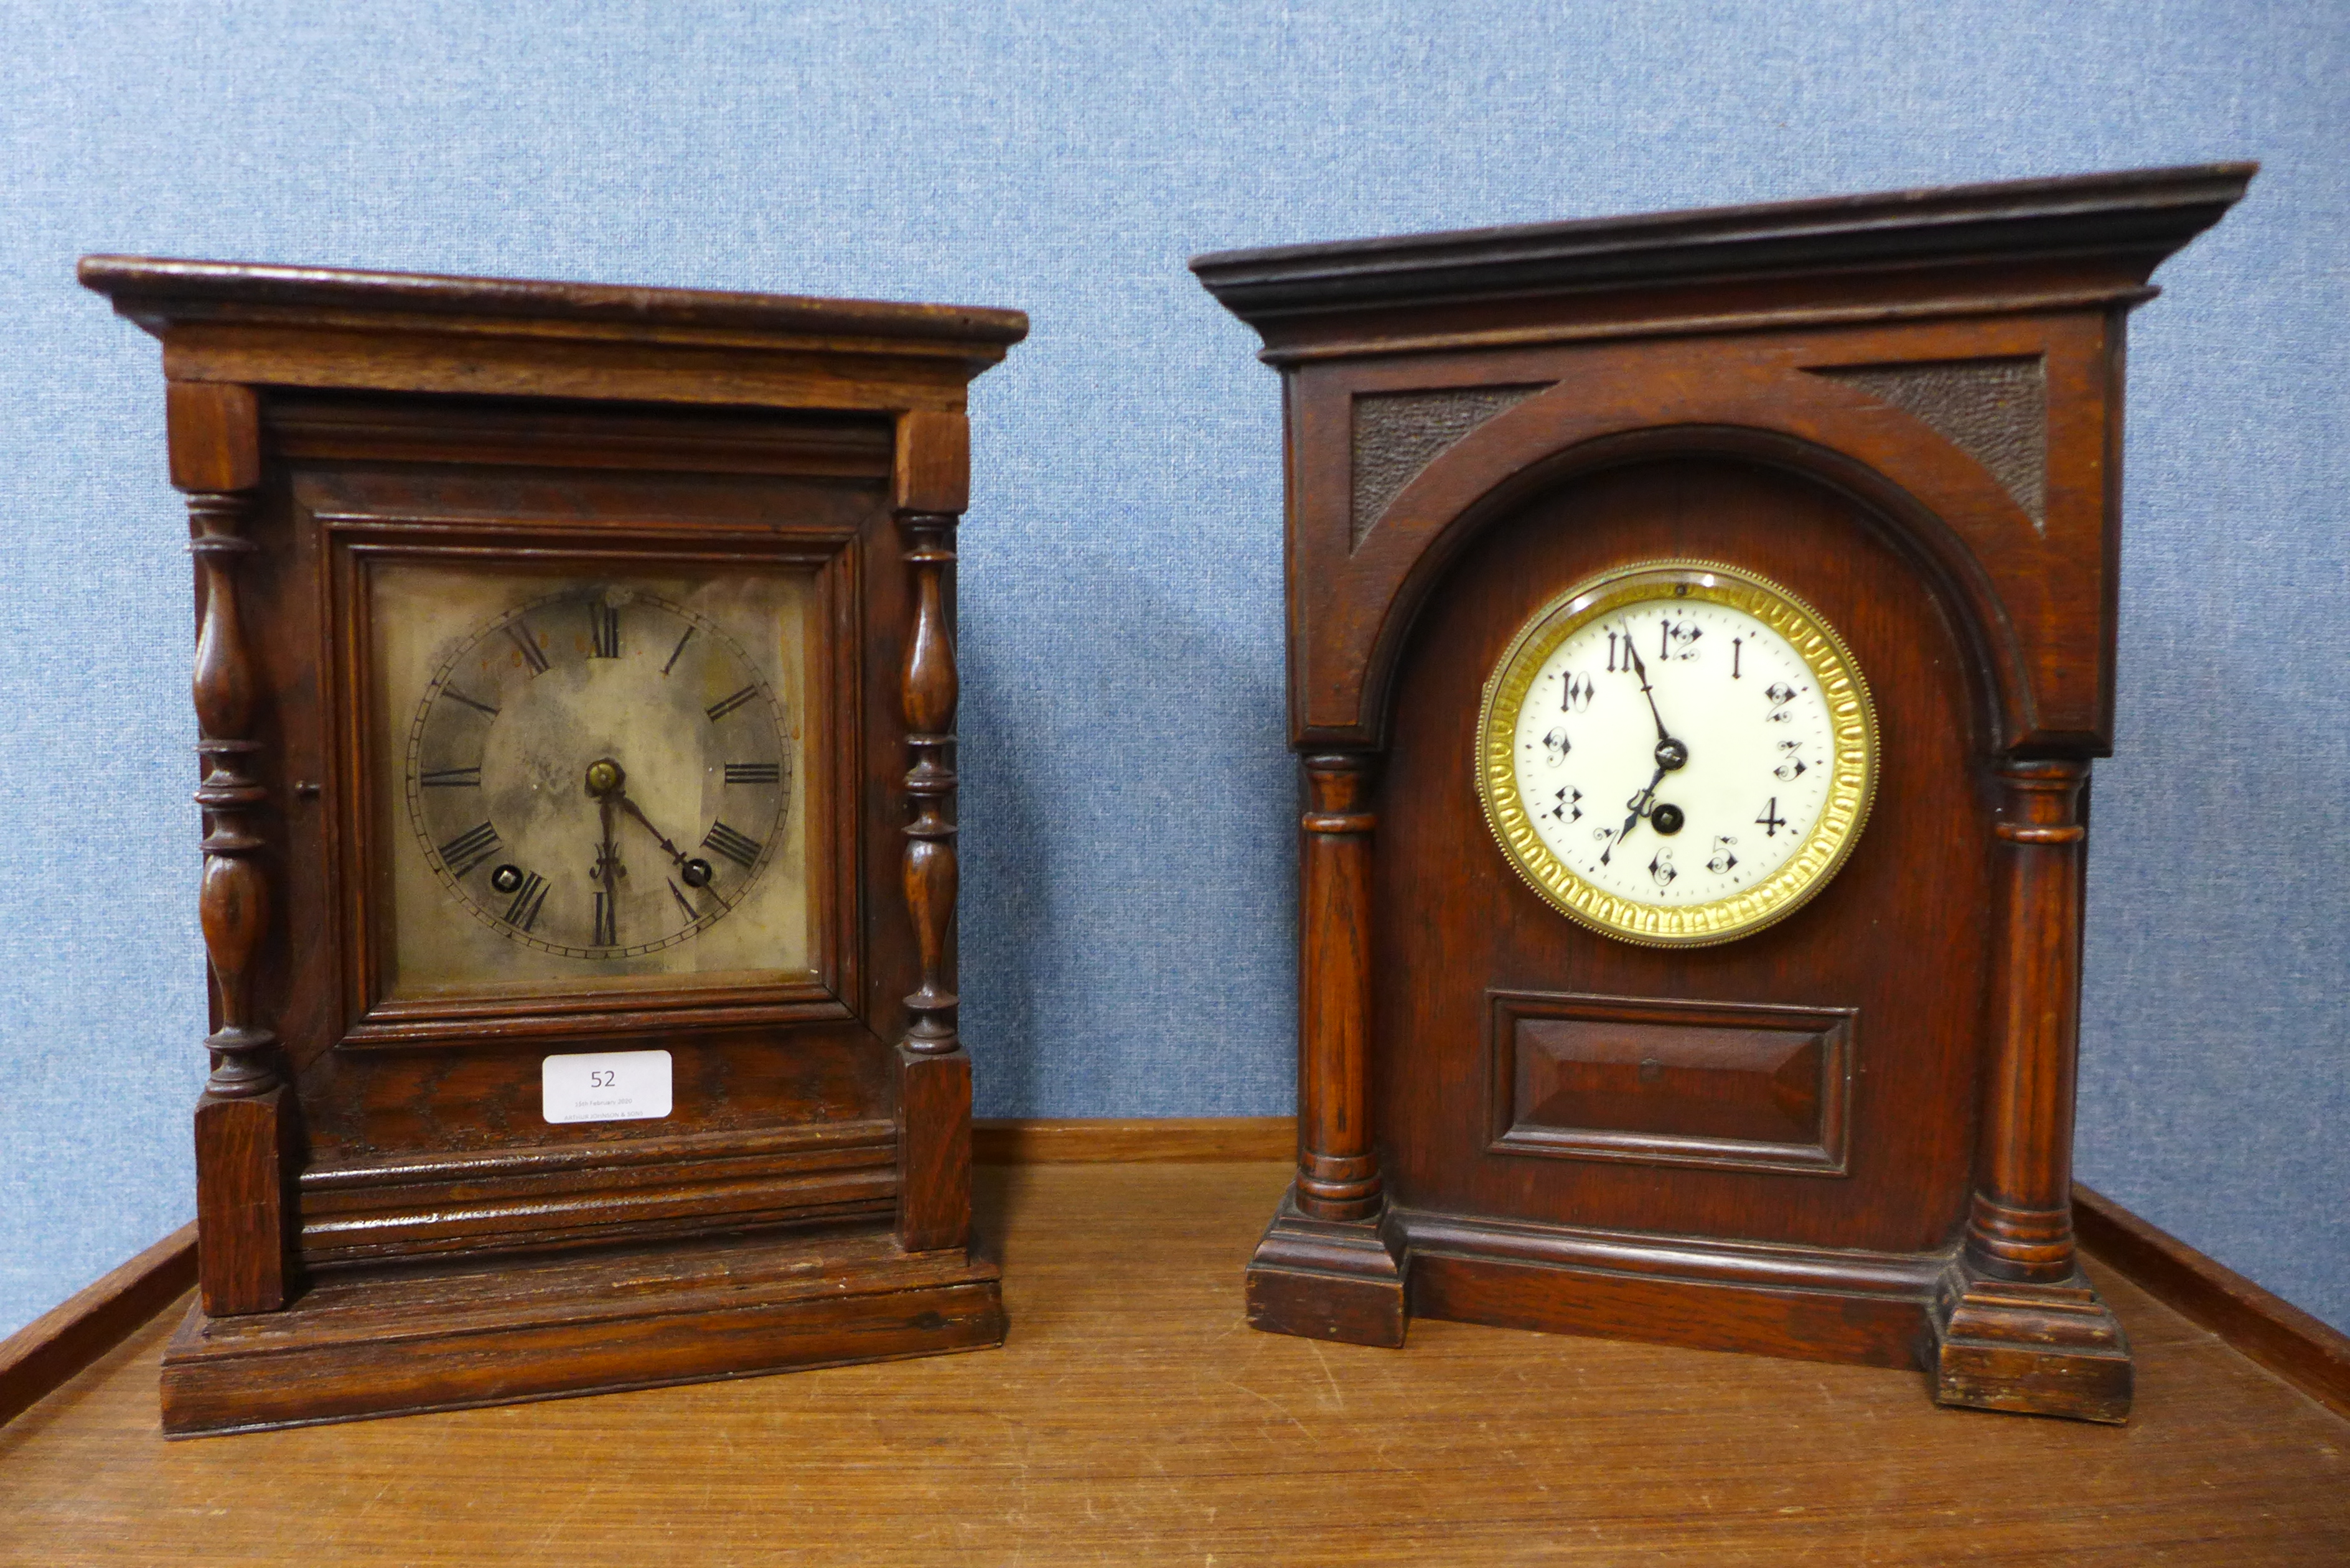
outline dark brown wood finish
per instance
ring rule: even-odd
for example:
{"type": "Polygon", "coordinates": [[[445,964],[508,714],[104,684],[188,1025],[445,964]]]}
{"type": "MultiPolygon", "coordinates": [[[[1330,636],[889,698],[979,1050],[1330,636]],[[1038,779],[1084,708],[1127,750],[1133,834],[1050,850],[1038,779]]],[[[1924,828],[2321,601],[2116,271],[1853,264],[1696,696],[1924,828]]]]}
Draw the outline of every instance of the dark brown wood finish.
{"type": "Polygon", "coordinates": [[[980,1164],[1158,1162],[1199,1163],[1294,1159],[1297,1142],[1295,1119],[1291,1116],[1182,1118],[985,1118],[973,1121],[973,1162],[980,1164]]]}
{"type": "Polygon", "coordinates": [[[256,680],[243,627],[237,563],[262,548],[246,532],[262,472],[256,399],[246,387],[173,386],[168,400],[172,479],[188,495],[192,553],[197,561],[199,618],[193,689],[203,773],[195,798],[205,816],[200,909],[207,951],[215,1027],[205,1042],[213,1065],[193,1121],[199,1162],[214,1179],[199,1189],[199,1205],[209,1243],[201,1253],[200,1282],[205,1310],[216,1315],[276,1310],[286,1299],[285,1168],[291,1128],[275,1031],[262,1023],[254,980],[271,912],[270,881],[258,857],[269,845],[261,829],[270,792],[258,779],[262,742],[255,738],[256,680]]]}
{"type": "Polygon", "coordinates": [[[24,1412],[176,1303],[197,1281],[197,1227],[192,1221],[127,1261],[0,1343],[0,1424],[24,1412]]]}
{"type": "MultiPolygon", "coordinates": [[[[2074,1222],[2082,1248],[2102,1264],[2337,1414],[2350,1415],[2350,1339],[2084,1186],[2074,1188],[2074,1222]]],[[[0,1344],[0,1422],[28,1408],[132,1335],[184,1293],[195,1280],[195,1226],[192,1224],[167,1237],[0,1344]]],[[[1296,1135],[1294,1117],[1152,1119],[993,1119],[974,1123],[974,1159],[981,1165],[1169,1163],[1197,1165],[1290,1158],[1296,1135]]]]}
{"type": "Polygon", "coordinates": [[[900,708],[911,764],[903,781],[913,815],[906,825],[902,884],[915,932],[920,983],[902,1002],[911,1021],[898,1043],[900,1169],[898,1241],[910,1251],[963,1247],[968,1238],[971,1097],[970,1060],[960,1045],[952,944],[959,870],[955,821],[955,719],[959,692],[950,614],[954,530],[968,496],[969,425],[961,414],[909,412],[900,430],[892,495],[914,580],[913,628],[902,660],[900,708]]]}
{"type": "Polygon", "coordinates": [[[2171,1308],[2336,1413],[2350,1417],[2350,1336],[2241,1276],[2095,1190],[2075,1183],[2073,1191],[2073,1224],[2081,1246],[2171,1308]]]}
{"type": "Polygon", "coordinates": [[[1300,1174],[1249,1271],[1252,1321],[1284,1331],[1399,1345],[1404,1313],[1930,1369],[1946,1401],[2112,1421],[2129,1403],[2126,1343],[2078,1271],[2066,1202],[2079,986],[2082,782],[2112,737],[2122,328],[2155,266],[2240,198],[2252,166],[2217,166],[1201,256],[1202,284],[1259,331],[1288,389],[1291,737],[1310,778],[1350,779],[1348,858],[1326,848],[1310,815],[1303,861],[1300,1174]],[[1821,895],[1780,924],[1720,948],[1635,948],[1564,919],[1508,869],[1482,820],[1470,770],[1481,687],[1521,624],[1570,582],[1658,556],[1731,562],[1786,586],[1839,629],[1872,688],[1882,731],[1877,805],[1854,855],[1821,895]]]}
{"type": "Polygon", "coordinates": [[[81,276],[163,342],[174,483],[189,493],[199,576],[198,701],[206,829],[203,916],[214,984],[213,1075],[196,1116],[203,1297],[166,1358],[165,1427],[180,1436],[972,1347],[1002,1338],[993,1266],[968,1253],[970,1067],[953,1032],[951,529],[968,483],[964,387],[1025,332],[1017,312],[93,256],[81,276]],[[560,577],[691,572],[798,578],[808,606],[795,810],[806,813],[812,958],[808,977],[414,992],[396,985],[384,897],[394,804],[380,792],[373,617],[381,574],[416,564],[560,577]],[[665,1049],[675,1062],[675,1108],[659,1120],[548,1124],[539,1116],[539,1059],[551,1051],[665,1049]]]}
{"type": "Polygon", "coordinates": [[[279,1433],[252,1441],[169,1444],[155,1441],[156,1366],[172,1324],[160,1319],[0,1432],[0,1559],[55,1568],[192,1563],[383,1568],[533,1562],[593,1568],[681,1563],[959,1568],[1310,1563],[1319,1568],[1614,1568],[1642,1563],[1933,1568],[1987,1563],[2092,1568],[2234,1564],[2339,1568],[2350,1539],[2349,1427],[2093,1259],[2091,1272],[2129,1329],[2144,1367],[2139,1408],[2128,1427],[1966,1418],[1934,1409],[1908,1374],[1422,1322],[1405,1356],[1235,1329],[1232,1288],[1251,1225],[1291,1179],[1287,1158],[1254,1164],[1056,1164],[978,1171],[975,1221],[1006,1260],[1005,1303],[1020,1327],[1000,1352],[279,1433]]]}
{"type": "Polygon", "coordinates": [[[1372,1132],[1369,1049],[1378,938],[1371,884],[1375,759],[1358,755],[1308,755],[1303,768],[1305,811],[1301,821],[1300,1049],[1297,1180],[1260,1244],[1247,1283],[1248,1317],[1258,1327],[1361,1343],[1400,1345],[1404,1327],[1403,1283],[1395,1250],[1378,1221],[1386,1201],[1372,1132]]]}

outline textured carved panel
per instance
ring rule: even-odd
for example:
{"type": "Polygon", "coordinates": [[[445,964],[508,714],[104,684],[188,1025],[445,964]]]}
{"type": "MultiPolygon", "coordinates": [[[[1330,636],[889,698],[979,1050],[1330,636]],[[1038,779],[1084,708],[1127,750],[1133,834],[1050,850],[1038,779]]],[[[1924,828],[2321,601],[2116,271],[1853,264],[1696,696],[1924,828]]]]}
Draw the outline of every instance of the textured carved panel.
{"type": "Polygon", "coordinates": [[[1437,456],[1484,422],[1544,388],[1543,384],[1366,395],[1354,399],[1352,439],[1352,540],[1357,546],[1396,496],[1437,456]]]}
{"type": "Polygon", "coordinates": [[[1824,369],[1814,372],[1850,384],[1920,419],[1989,469],[2037,525],[2045,522],[2046,389],[2043,359],[2032,357],[1824,369]]]}

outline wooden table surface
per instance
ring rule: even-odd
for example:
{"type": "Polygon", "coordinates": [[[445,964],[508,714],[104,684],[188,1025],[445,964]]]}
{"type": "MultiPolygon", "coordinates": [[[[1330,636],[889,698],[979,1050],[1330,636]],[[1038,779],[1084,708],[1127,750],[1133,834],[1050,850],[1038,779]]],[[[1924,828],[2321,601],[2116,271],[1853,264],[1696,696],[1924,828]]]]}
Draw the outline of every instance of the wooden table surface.
{"type": "Polygon", "coordinates": [[[948,1564],[2023,1563],[2350,1563],[2350,1426],[2106,1270],[2097,1278],[2139,1352],[2137,1411],[2126,1428],[1934,1408],[1919,1374],[1751,1358],[1421,1321],[1400,1353],[1252,1333],[1240,1319],[1240,1269],[1287,1175],[1281,1165],[983,1167],[982,1221],[1002,1250],[1013,1334],[1003,1350],[614,1396],[166,1445],[157,1435],[156,1361],[177,1307],[0,1433],[0,1563],[24,1563],[620,1564],[948,1564]]]}

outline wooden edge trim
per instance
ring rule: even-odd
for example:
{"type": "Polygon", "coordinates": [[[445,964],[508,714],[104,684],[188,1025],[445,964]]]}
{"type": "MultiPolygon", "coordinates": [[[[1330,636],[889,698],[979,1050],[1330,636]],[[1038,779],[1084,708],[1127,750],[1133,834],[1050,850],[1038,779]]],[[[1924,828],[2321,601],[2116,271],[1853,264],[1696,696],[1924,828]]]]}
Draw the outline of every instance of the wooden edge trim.
{"type": "Polygon", "coordinates": [[[9,1421],[114,1348],[195,1284],[197,1271],[197,1226],[192,1220],[0,1343],[0,1422],[9,1421]]]}
{"type": "Polygon", "coordinates": [[[2350,1337],[2152,1225],[2093,1189],[2076,1183],[2073,1189],[2074,1233],[2080,1245],[2166,1304],[2337,1414],[2350,1417],[2350,1337]]]}
{"type": "MultiPolygon", "coordinates": [[[[2168,1305],[2332,1410],[2350,1417],[2350,1337],[2183,1243],[2084,1185],[2074,1188],[2074,1225],[2080,1245],[2168,1305]]],[[[194,1284],[196,1273],[196,1226],[191,1221],[0,1343],[0,1423],[12,1419],[111,1350],[194,1284]]],[[[973,1158],[977,1163],[1195,1163],[1294,1160],[1296,1122],[1288,1116],[1202,1118],[981,1119],[973,1122],[973,1158]]]]}
{"type": "Polygon", "coordinates": [[[1191,1163],[1295,1160],[1297,1124],[1293,1116],[1182,1118],[977,1119],[973,1124],[973,1160],[983,1164],[1078,1163],[1191,1163]]]}

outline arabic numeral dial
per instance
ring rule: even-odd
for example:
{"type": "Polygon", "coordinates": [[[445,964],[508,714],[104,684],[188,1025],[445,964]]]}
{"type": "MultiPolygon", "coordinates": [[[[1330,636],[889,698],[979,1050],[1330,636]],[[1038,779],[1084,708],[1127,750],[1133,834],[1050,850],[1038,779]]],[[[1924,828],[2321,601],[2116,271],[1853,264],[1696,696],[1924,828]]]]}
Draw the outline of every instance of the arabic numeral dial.
{"type": "Polygon", "coordinates": [[[1561,589],[1523,625],[1489,680],[1478,755],[1510,762],[1509,779],[1479,774],[1496,841],[1537,893],[1576,919],[1636,941],[1719,941],[1784,914],[1831,877],[1863,825],[1876,764],[1874,718],[1858,670],[1821,617],[1765,579],[1711,563],[1664,563],[1626,567],[1561,589]]]}

